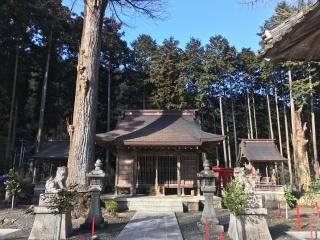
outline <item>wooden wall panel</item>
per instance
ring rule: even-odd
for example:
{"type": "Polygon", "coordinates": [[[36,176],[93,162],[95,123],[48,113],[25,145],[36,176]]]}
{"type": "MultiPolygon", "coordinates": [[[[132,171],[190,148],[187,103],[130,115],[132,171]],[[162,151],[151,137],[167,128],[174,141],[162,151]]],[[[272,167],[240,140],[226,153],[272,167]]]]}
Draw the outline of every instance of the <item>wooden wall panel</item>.
{"type": "Polygon", "coordinates": [[[133,166],[134,162],[134,152],[119,152],[118,155],[118,178],[117,187],[131,187],[133,186],[134,174],[133,172],[134,170],[133,166]]]}

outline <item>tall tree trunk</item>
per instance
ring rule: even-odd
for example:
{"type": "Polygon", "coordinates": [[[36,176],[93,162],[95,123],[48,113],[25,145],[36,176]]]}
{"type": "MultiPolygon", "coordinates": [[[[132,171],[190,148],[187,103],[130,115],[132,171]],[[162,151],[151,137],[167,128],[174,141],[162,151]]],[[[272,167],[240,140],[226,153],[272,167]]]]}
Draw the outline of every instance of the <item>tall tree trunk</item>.
{"type": "Polygon", "coordinates": [[[232,98],[231,102],[232,110],[232,114],[233,130],[234,143],[235,155],[235,161],[237,161],[238,153],[237,138],[236,123],[235,119],[234,106],[234,102],[232,98]]]}
{"type": "MultiPolygon", "coordinates": [[[[221,95],[219,98],[220,112],[221,128],[222,135],[225,136],[224,125],[223,108],[222,99],[221,95]]],[[[224,157],[225,167],[229,166],[228,165],[228,160],[226,145],[226,140],[224,140],[223,143],[223,147],[224,157]]]]}
{"type": "Polygon", "coordinates": [[[296,147],[296,134],[295,127],[296,129],[295,116],[295,108],[293,96],[292,89],[292,73],[290,68],[289,66],[288,74],[289,86],[290,104],[291,122],[292,138],[291,136],[292,142],[293,151],[294,167],[295,175],[297,175],[297,159],[295,147],[296,147]]]}
{"type": "Polygon", "coordinates": [[[306,122],[302,123],[301,113],[302,111],[302,107],[301,107],[296,111],[295,112],[295,122],[296,126],[295,130],[296,142],[295,152],[297,163],[298,163],[296,177],[298,186],[300,191],[304,192],[308,191],[311,179],[310,177],[310,173],[308,156],[307,147],[308,141],[305,137],[305,134],[307,130],[306,122]]]}
{"type": "MultiPolygon", "coordinates": [[[[219,149],[217,145],[215,146],[216,158],[216,162],[217,160],[216,165],[219,166],[220,166],[219,157],[219,149]]],[[[213,122],[214,127],[214,131],[217,132],[217,127],[215,114],[213,112],[213,118],[214,124],[213,122]]]]}
{"type": "Polygon", "coordinates": [[[247,91],[247,102],[248,108],[247,106],[248,110],[249,123],[250,131],[250,139],[253,139],[253,133],[252,118],[251,109],[250,98],[248,90],[247,91]]]}
{"type": "MultiPolygon", "coordinates": [[[[10,147],[10,152],[13,153],[15,151],[16,133],[18,117],[18,101],[16,101],[15,105],[13,121],[12,126],[12,133],[10,147]]],[[[13,164],[13,169],[14,168],[15,168],[14,164],[13,164]]],[[[14,162],[12,163],[15,163],[15,160],[12,161],[14,162]]],[[[14,157],[16,157],[15,155],[14,157]]]]}
{"type": "Polygon", "coordinates": [[[17,45],[16,48],[15,63],[14,70],[13,83],[10,108],[10,113],[8,125],[8,130],[6,147],[5,156],[5,160],[8,165],[10,159],[11,159],[12,152],[10,152],[11,147],[11,143],[13,123],[14,114],[16,98],[16,90],[18,69],[19,59],[19,49],[17,45]]]}
{"type": "Polygon", "coordinates": [[[256,140],[258,138],[257,123],[256,113],[255,104],[255,98],[253,94],[252,98],[253,110],[254,122],[255,136],[256,140]]]}
{"type": "Polygon", "coordinates": [[[313,88],[312,77],[310,73],[309,74],[309,83],[311,92],[310,97],[310,102],[311,120],[311,128],[312,136],[313,154],[313,166],[315,174],[315,178],[318,179],[319,179],[319,168],[318,155],[317,146],[316,129],[316,125],[314,107],[313,88]]]}
{"type": "Polygon", "coordinates": [[[282,138],[281,131],[280,118],[278,102],[277,88],[276,86],[274,90],[275,92],[275,103],[276,107],[277,123],[278,137],[280,153],[282,157],[283,155],[282,138]]]}
{"type": "Polygon", "coordinates": [[[86,173],[94,160],[96,119],[97,103],[97,95],[99,76],[99,57],[101,37],[101,30],[104,14],[108,1],[104,0],[88,0],[85,1],[83,28],[79,53],[77,71],[76,93],[75,98],[73,118],[73,123],[68,129],[71,141],[68,160],[68,185],[86,186],[86,173]]]}
{"type": "Polygon", "coordinates": [[[286,142],[287,156],[288,160],[289,178],[290,182],[290,186],[293,186],[293,181],[292,164],[291,154],[290,145],[289,130],[287,114],[285,100],[284,103],[284,114],[285,126],[286,142]]]}
{"type": "Polygon", "coordinates": [[[274,139],[274,134],[272,122],[271,112],[270,101],[269,97],[269,93],[267,93],[267,103],[268,115],[269,127],[270,135],[271,139],[274,139]]]}
{"type": "MultiPolygon", "coordinates": [[[[111,122],[111,70],[109,65],[108,73],[108,77],[107,92],[108,96],[107,101],[107,131],[108,133],[111,129],[110,130],[111,122]]],[[[108,148],[106,151],[105,171],[107,174],[107,182],[108,184],[111,183],[110,178],[110,151],[108,148]]]]}
{"type": "Polygon", "coordinates": [[[45,71],[42,88],[42,93],[41,98],[40,109],[39,120],[37,136],[36,143],[36,152],[38,153],[40,149],[40,146],[42,137],[44,118],[45,108],[47,92],[48,78],[49,69],[50,65],[51,54],[52,42],[53,29],[51,28],[49,37],[48,42],[48,49],[46,62],[45,71]]]}
{"type": "Polygon", "coordinates": [[[230,141],[229,126],[228,122],[226,122],[227,136],[227,144],[228,154],[229,166],[231,169],[232,164],[231,153],[230,141]]]}

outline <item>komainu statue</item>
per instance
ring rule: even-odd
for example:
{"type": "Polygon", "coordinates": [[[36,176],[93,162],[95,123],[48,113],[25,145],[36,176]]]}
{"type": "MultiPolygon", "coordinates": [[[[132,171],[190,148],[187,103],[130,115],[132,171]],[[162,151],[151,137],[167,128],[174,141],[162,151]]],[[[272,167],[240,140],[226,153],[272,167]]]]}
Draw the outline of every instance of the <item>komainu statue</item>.
{"type": "Polygon", "coordinates": [[[55,178],[51,177],[46,181],[45,188],[45,193],[56,193],[61,189],[65,189],[66,187],[66,181],[68,174],[67,169],[68,168],[64,166],[62,167],[58,167],[57,169],[55,178]]]}

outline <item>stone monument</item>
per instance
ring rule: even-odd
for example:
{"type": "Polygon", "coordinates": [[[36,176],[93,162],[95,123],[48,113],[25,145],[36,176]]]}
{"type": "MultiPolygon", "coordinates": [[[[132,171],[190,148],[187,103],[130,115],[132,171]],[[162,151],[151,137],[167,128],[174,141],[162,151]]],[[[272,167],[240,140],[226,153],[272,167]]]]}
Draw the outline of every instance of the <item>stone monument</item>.
{"type": "Polygon", "coordinates": [[[251,178],[246,178],[244,168],[239,167],[234,169],[234,174],[236,179],[245,183],[245,191],[250,195],[250,199],[246,202],[246,208],[244,213],[236,216],[230,213],[230,220],[229,224],[228,235],[231,239],[242,240],[272,240],[266,220],[264,216],[267,215],[267,209],[263,207],[262,200],[262,196],[256,194],[255,185],[255,180],[251,178]]]}
{"type": "Polygon", "coordinates": [[[213,172],[210,168],[210,162],[207,158],[205,153],[203,153],[203,164],[204,170],[197,174],[199,179],[200,179],[201,185],[201,191],[202,191],[205,198],[204,208],[202,214],[200,222],[197,223],[198,227],[200,231],[205,231],[205,224],[208,220],[208,224],[209,230],[214,230],[214,232],[220,232],[220,230],[224,231],[224,226],[220,225],[215,212],[213,202],[214,193],[216,189],[215,182],[215,180],[218,176],[218,174],[213,172]]]}
{"type": "Polygon", "coordinates": [[[88,178],[89,191],[91,194],[91,203],[89,211],[84,224],[80,227],[85,228],[91,228],[92,222],[93,217],[94,219],[94,225],[97,227],[103,228],[105,224],[104,218],[103,218],[101,210],[100,199],[101,191],[103,190],[105,183],[105,179],[106,175],[104,171],[102,169],[102,161],[98,158],[95,164],[95,169],[90,172],[86,174],[87,180],[88,178]]]}
{"type": "MultiPolygon", "coordinates": [[[[45,188],[45,193],[40,195],[39,202],[39,206],[34,208],[35,218],[31,232],[28,239],[31,240],[51,240],[56,239],[57,232],[57,215],[54,209],[54,204],[53,206],[52,200],[59,190],[67,188],[66,187],[67,171],[67,167],[58,167],[55,178],[51,177],[46,181],[45,188]]],[[[72,230],[71,213],[69,212],[62,215],[60,238],[61,240],[66,239],[71,234],[72,230]]]]}

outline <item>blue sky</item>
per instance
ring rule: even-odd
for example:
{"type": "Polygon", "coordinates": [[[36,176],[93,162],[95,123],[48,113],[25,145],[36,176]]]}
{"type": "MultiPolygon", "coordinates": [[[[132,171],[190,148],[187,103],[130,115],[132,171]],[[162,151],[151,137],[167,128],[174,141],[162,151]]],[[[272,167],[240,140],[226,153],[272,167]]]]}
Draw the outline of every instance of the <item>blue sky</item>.
{"type": "MultiPolygon", "coordinates": [[[[272,15],[277,1],[273,0],[263,3],[263,0],[259,3],[253,6],[242,4],[243,0],[166,0],[166,10],[168,17],[164,20],[151,20],[143,16],[127,17],[120,14],[121,18],[130,26],[124,26],[123,28],[125,35],[124,39],[130,43],[141,34],[148,34],[154,38],[159,44],[166,38],[172,36],[180,41],[180,46],[184,47],[187,42],[193,37],[200,39],[204,45],[207,43],[210,36],[220,34],[227,38],[231,44],[239,50],[244,47],[249,47],[256,51],[259,47],[260,38],[256,35],[259,31],[259,27],[272,15]]],[[[77,0],[74,5],[74,11],[80,13],[83,9],[83,0],[77,0]]],[[[70,6],[74,0],[63,0],[65,5],[70,6]]],[[[111,15],[109,10],[106,15],[111,15]]]]}

